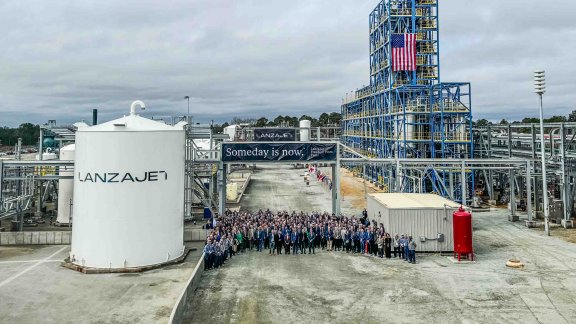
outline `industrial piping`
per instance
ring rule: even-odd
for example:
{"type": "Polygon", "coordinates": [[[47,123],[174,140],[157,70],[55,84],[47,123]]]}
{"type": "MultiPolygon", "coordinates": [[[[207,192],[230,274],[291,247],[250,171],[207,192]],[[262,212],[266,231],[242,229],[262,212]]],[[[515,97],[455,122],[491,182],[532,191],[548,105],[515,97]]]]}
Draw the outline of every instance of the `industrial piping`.
{"type": "Polygon", "coordinates": [[[145,110],[146,106],[145,105],[142,101],[138,100],[137,100],[133,102],[132,103],[130,109],[130,115],[136,115],[136,106],[141,106],[139,107],[143,110],[145,110]]]}

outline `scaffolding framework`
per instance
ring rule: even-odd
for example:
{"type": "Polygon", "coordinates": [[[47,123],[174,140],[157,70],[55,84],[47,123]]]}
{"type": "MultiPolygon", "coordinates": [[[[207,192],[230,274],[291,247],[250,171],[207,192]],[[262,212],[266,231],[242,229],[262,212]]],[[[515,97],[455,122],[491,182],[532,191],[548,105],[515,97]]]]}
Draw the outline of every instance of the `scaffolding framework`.
{"type": "MultiPolygon", "coordinates": [[[[440,82],[438,5],[437,0],[382,0],[369,15],[370,65],[370,85],[357,89],[353,95],[344,99],[341,109],[342,115],[342,143],[369,158],[425,158],[460,159],[473,158],[471,88],[469,83],[460,82],[448,83],[440,82]],[[392,64],[391,38],[392,34],[416,34],[416,71],[394,71],[392,64]]],[[[444,189],[449,181],[465,182],[471,194],[474,184],[474,173],[469,171],[463,181],[460,173],[454,175],[449,169],[445,172],[431,172],[424,174],[397,174],[395,169],[370,164],[361,170],[365,177],[384,188],[397,191],[415,191],[413,177],[428,179],[418,189],[423,192],[435,192],[460,201],[459,192],[449,193],[444,189]]],[[[472,199],[472,194],[465,198],[472,199]]]]}

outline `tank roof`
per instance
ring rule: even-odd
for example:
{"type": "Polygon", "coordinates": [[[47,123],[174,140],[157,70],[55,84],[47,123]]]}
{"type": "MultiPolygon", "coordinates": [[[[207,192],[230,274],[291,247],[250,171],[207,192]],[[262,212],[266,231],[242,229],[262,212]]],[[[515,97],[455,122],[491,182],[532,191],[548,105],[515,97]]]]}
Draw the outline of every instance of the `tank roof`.
{"type": "Polygon", "coordinates": [[[145,118],[137,115],[130,115],[117,119],[89,127],[79,127],[77,132],[114,132],[123,131],[127,132],[136,131],[183,131],[183,124],[180,123],[174,126],[167,125],[163,123],[145,118]]]}

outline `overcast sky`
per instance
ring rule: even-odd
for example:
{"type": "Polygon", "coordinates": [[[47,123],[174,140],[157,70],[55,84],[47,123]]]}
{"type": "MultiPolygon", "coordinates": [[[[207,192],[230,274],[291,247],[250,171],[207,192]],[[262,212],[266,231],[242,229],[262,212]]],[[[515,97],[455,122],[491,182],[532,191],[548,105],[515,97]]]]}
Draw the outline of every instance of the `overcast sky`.
{"type": "MultiPolygon", "coordinates": [[[[183,0],[179,1],[141,0],[54,1],[1,0],[0,8],[0,125],[16,126],[23,122],[44,123],[50,118],[65,123],[91,119],[91,108],[99,108],[101,122],[128,113],[130,103],[138,98],[148,105],[147,116],[185,114],[187,107],[183,96],[190,95],[191,113],[201,121],[226,121],[234,117],[274,117],[278,115],[313,115],[340,110],[341,98],[348,92],[369,83],[368,16],[379,0],[183,0]]],[[[474,117],[495,120],[538,116],[537,98],[532,89],[532,71],[538,67],[547,70],[548,91],[545,97],[546,115],[566,115],[576,107],[576,73],[575,68],[576,0],[440,0],[441,77],[443,81],[471,81],[474,117]]]]}

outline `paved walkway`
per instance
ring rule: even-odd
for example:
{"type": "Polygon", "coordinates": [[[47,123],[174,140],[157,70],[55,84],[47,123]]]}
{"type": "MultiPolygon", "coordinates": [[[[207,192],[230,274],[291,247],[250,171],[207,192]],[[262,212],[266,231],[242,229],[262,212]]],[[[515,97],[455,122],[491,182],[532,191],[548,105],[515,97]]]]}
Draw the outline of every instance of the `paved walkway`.
{"type": "MultiPolygon", "coordinates": [[[[292,210],[312,212],[313,211],[332,211],[331,191],[328,186],[319,182],[313,177],[310,178],[310,185],[306,185],[303,179],[305,169],[295,169],[292,165],[269,164],[259,164],[252,176],[251,181],[241,201],[242,210],[258,210],[262,208],[268,208],[271,210],[293,211],[292,210]]],[[[343,214],[354,214],[359,215],[361,211],[354,207],[346,197],[342,197],[341,210],[343,214]]],[[[325,172],[330,173],[331,167],[325,167],[321,169],[325,172]]]]}

